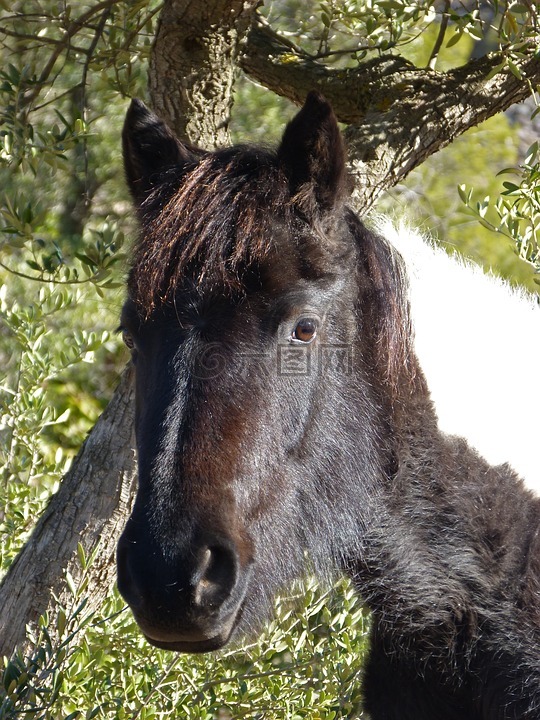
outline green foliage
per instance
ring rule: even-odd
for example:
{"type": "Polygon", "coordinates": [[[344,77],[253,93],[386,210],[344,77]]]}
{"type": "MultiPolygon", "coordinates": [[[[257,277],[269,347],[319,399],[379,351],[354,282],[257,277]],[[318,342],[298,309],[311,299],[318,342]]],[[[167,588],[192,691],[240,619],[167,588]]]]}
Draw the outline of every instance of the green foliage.
{"type": "Polygon", "coordinates": [[[95,421],[110,391],[110,379],[107,387],[103,387],[101,400],[95,395],[99,383],[77,375],[82,365],[87,368],[98,358],[103,364],[105,355],[115,351],[117,341],[112,339],[107,327],[111,320],[107,313],[88,330],[88,322],[82,323],[83,313],[93,307],[98,314],[96,301],[92,298],[87,287],[74,289],[60,283],[46,282],[38,283],[5,274],[0,293],[2,372],[0,376],[0,505],[2,509],[0,520],[0,569],[6,568],[26,537],[58,482],[69,466],[74,453],[95,421]]]}
{"type": "Polygon", "coordinates": [[[244,76],[240,76],[235,85],[234,104],[230,126],[230,131],[233,142],[251,142],[272,147],[277,146],[283,133],[284,118],[291,118],[295,111],[295,107],[291,102],[272,93],[244,76]]]}
{"type": "MultiPolygon", "coordinates": [[[[405,216],[418,226],[433,234],[444,245],[452,250],[457,250],[486,268],[494,271],[512,282],[521,284],[531,291],[535,289],[532,269],[516,253],[515,244],[502,236],[496,237],[487,226],[474,221],[472,214],[464,205],[457,190],[458,186],[475,187],[477,195],[495,197],[502,191],[499,172],[518,161],[518,150],[515,138],[516,130],[504,116],[496,116],[458,138],[449,146],[430,158],[412,172],[403,183],[389,190],[376,207],[379,212],[405,216]]],[[[531,222],[535,222],[531,214],[531,222]]]]}
{"type": "Polygon", "coordinates": [[[364,59],[373,53],[387,52],[412,41],[435,19],[432,3],[426,2],[412,3],[400,0],[323,0],[313,4],[313,13],[301,12],[299,0],[283,0],[268,4],[266,12],[272,26],[295,38],[306,54],[332,62],[353,64],[364,59]]]}
{"type": "Polygon", "coordinates": [[[84,594],[88,591],[85,572],[89,564],[84,565],[79,585],[70,578],[71,598],[67,606],[60,607],[54,629],[47,629],[47,618],[42,618],[30,657],[5,659],[0,695],[0,720],[12,720],[24,716],[41,720],[53,720],[97,717],[123,720],[180,717],[190,720],[227,720],[246,718],[329,720],[360,717],[359,685],[366,646],[366,617],[356,593],[348,583],[341,581],[335,589],[324,591],[311,582],[296,591],[291,599],[278,601],[275,618],[256,641],[217,654],[191,657],[164,652],[148,647],[117,595],[111,595],[104,605],[101,616],[85,614],[84,594]]]}
{"type": "MultiPolygon", "coordinates": [[[[488,194],[481,200],[473,201],[474,190],[463,184],[458,187],[461,199],[472,215],[476,217],[482,226],[513,241],[518,257],[533,266],[535,275],[540,276],[540,156],[539,145],[536,141],[527,151],[525,159],[519,166],[507,168],[500,171],[499,175],[511,175],[515,177],[515,182],[507,180],[502,183],[504,188],[494,201],[488,194]]],[[[535,282],[540,285],[540,278],[536,277],[535,282]]]]}
{"type": "Polygon", "coordinates": [[[462,52],[456,52],[456,45],[470,46],[471,42],[486,42],[504,51],[504,59],[494,73],[507,69],[512,72],[518,72],[516,61],[531,41],[537,37],[537,19],[535,10],[528,4],[491,2],[475,3],[433,3],[426,0],[412,3],[407,0],[320,0],[312,5],[312,13],[302,12],[302,0],[273,0],[263,10],[273,27],[282,32],[296,43],[300,52],[316,59],[324,58],[325,62],[352,66],[375,54],[392,52],[414,57],[425,56],[424,64],[434,68],[440,56],[444,56],[441,68],[446,64],[454,67],[461,64],[462,52]]]}
{"type": "Polygon", "coordinates": [[[153,32],[158,3],[136,2],[82,3],[72,6],[37,0],[1,4],[0,17],[1,66],[0,75],[0,296],[0,360],[0,573],[7,568],[63,475],[77,449],[107,401],[123,358],[110,331],[115,328],[122,292],[124,230],[133,227],[127,216],[130,208],[118,169],[118,140],[126,104],[122,96],[144,89],[144,70],[153,32]],[[89,369],[96,358],[101,371],[89,369]]]}
{"type": "Polygon", "coordinates": [[[77,584],[68,573],[65,581],[70,594],[68,606],[63,606],[58,602],[54,623],[46,616],[41,617],[36,631],[30,630],[28,635],[32,643],[32,651],[24,658],[19,651],[10,659],[4,657],[0,689],[0,720],[11,720],[22,716],[40,720],[55,720],[61,717],[70,720],[80,717],[88,718],[95,717],[99,711],[99,706],[82,713],[79,709],[65,714],[63,707],[65,688],[73,672],[72,661],[78,650],[78,641],[85,629],[89,627],[94,615],[85,612],[87,601],[85,597],[89,590],[87,574],[94,558],[87,558],[81,545],[78,546],[78,555],[81,573],[77,584]]]}

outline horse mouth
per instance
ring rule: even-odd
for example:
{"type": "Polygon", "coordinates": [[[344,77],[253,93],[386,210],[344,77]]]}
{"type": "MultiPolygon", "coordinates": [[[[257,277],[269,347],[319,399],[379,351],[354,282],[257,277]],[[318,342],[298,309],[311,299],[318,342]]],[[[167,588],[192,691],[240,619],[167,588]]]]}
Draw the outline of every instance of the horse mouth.
{"type": "Polygon", "coordinates": [[[198,654],[210,652],[218,650],[225,646],[229,639],[230,635],[223,636],[219,635],[213,638],[198,640],[170,640],[172,641],[157,640],[145,634],[143,635],[149,643],[158,648],[169,651],[193,654],[198,654]]]}
{"type": "Polygon", "coordinates": [[[180,632],[159,630],[150,627],[138,621],[139,626],[146,640],[152,645],[161,649],[177,652],[196,654],[215,651],[224,647],[231,639],[241,619],[243,606],[240,606],[239,610],[224,622],[214,634],[209,634],[197,631],[180,632]]]}

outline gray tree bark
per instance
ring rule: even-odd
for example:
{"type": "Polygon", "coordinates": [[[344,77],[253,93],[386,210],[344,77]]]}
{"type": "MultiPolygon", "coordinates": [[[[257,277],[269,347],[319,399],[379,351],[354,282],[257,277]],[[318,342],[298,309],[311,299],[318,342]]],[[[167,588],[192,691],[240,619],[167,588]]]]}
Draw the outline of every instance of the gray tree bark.
{"type": "Polygon", "coordinates": [[[78,560],[78,544],[82,543],[87,557],[96,551],[96,557],[91,567],[92,585],[89,610],[98,607],[111,585],[115,572],[114,560],[116,541],[131,507],[136,487],[136,463],[133,438],[133,392],[132,371],[129,367],[122,377],[116,393],[83,445],[59,489],[40,518],[30,538],[12,564],[0,587],[0,655],[10,656],[16,645],[25,642],[25,625],[36,623],[41,615],[46,612],[54,619],[58,602],[69,605],[70,595],[65,580],[68,571],[77,582],[81,572],[78,560]]]}
{"type": "Polygon", "coordinates": [[[254,9],[259,4],[257,0],[170,0],[165,4],[161,13],[149,70],[149,86],[152,105],[157,114],[169,124],[179,137],[201,147],[210,148],[227,145],[230,140],[228,130],[234,80],[240,51],[250,25],[254,9]]]}

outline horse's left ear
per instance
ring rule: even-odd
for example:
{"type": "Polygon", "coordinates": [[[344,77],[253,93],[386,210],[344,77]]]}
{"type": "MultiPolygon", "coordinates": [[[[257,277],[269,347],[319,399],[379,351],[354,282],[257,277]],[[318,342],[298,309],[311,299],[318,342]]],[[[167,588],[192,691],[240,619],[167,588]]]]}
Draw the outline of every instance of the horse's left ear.
{"type": "Polygon", "coordinates": [[[148,194],[163,178],[163,172],[173,167],[181,170],[187,166],[195,164],[200,158],[202,152],[180,142],[166,124],[141,101],[133,98],[127,113],[122,134],[124,165],[127,183],[136,203],[140,204],[148,194]]]}
{"type": "Polygon", "coordinates": [[[292,194],[301,209],[309,214],[331,211],[347,191],[345,153],[344,142],[334,113],[330,104],[320,93],[313,91],[308,94],[304,106],[286,127],[278,153],[278,161],[288,177],[292,194]]]}

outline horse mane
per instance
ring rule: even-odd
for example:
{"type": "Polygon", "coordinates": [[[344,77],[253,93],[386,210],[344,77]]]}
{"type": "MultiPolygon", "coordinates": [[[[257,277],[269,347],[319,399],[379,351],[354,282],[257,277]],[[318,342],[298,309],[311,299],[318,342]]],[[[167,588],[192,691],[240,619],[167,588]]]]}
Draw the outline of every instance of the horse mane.
{"type": "Polygon", "coordinates": [[[374,361],[376,365],[382,372],[382,377],[393,401],[400,397],[406,396],[418,387],[417,382],[423,382],[423,378],[418,366],[414,349],[414,334],[409,297],[409,283],[404,259],[394,246],[381,235],[365,226],[352,211],[349,216],[349,222],[359,250],[359,260],[369,281],[367,291],[367,303],[364,299],[364,307],[368,314],[366,321],[373,335],[374,361]]]}
{"type": "Polygon", "coordinates": [[[241,273],[253,262],[262,260],[268,253],[272,240],[271,224],[277,216],[286,217],[288,205],[287,181],[275,162],[275,154],[259,148],[237,146],[205,155],[200,162],[180,177],[173,177],[158,186],[143,203],[141,208],[142,234],[136,249],[129,284],[132,298],[148,317],[157,308],[173,301],[181,279],[190,278],[195,288],[217,287],[224,293],[241,290],[241,273]]]}

